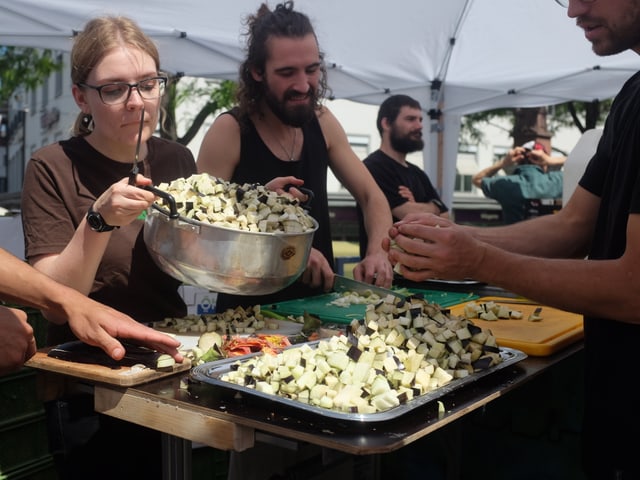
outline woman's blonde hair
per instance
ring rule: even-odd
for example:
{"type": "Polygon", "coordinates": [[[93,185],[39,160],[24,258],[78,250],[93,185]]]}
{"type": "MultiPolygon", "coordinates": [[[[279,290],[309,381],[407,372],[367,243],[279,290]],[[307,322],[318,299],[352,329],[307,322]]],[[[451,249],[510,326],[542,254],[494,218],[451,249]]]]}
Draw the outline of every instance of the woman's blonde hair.
{"type": "MultiPolygon", "coordinates": [[[[106,16],[92,19],[86,24],[84,29],[75,36],[74,43],[71,53],[71,79],[73,84],[85,83],[90,73],[108,52],[118,46],[125,45],[136,48],[150,55],[155,62],[156,70],[160,71],[160,62],[159,55],[156,45],[140,28],[133,20],[122,16],[106,16]]],[[[91,116],[80,112],[74,124],[73,131],[73,136],[85,136],[92,132],[92,121],[91,116]]]]}

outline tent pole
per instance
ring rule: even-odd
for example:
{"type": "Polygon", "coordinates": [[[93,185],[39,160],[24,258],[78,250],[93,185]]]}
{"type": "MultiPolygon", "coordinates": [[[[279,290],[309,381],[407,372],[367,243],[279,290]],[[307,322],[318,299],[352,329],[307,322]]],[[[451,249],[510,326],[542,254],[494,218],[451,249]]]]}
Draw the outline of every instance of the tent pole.
{"type": "Polygon", "coordinates": [[[438,127],[437,138],[437,181],[436,187],[439,193],[443,192],[444,182],[444,125],[441,107],[443,106],[441,101],[438,106],[438,110],[440,113],[437,123],[438,127]]]}

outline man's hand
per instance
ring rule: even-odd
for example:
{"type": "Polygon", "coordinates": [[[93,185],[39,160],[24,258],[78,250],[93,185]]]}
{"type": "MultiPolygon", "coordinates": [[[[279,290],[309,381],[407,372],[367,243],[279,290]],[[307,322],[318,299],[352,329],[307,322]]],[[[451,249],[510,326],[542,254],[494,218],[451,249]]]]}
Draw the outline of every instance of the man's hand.
{"type": "MultiPolygon", "coordinates": [[[[154,202],[155,196],[152,192],[136,186],[129,185],[129,178],[124,178],[113,184],[104,192],[98,197],[94,203],[94,209],[100,212],[107,224],[115,226],[122,226],[127,225],[134,221],[145,210],[154,202]]],[[[138,173],[135,184],[139,186],[152,185],[152,180],[138,173]]]]}
{"type": "Polygon", "coordinates": [[[408,216],[403,220],[395,224],[390,231],[390,237],[396,244],[392,246],[391,241],[386,241],[383,246],[387,249],[390,261],[395,265],[399,264],[400,273],[407,279],[415,281],[424,281],[430,279],[445,279],[478,278],[477,268],[484,255],[484,244],[476,240],[466,228],[457,225],[447,219],[431,214],[416,214],[408,216]]]}
{"type": "Polygon", "coordinates": [[[526,160],[526,156],[528,152],[524,147],[518,146],[510,150],[503,158],[501,167],[504,169],[514,165],[519,164],[526,160]]]}
{"type": "Polygon", "coordinates": [[[183,361],[183,356],[177,351],[181,343],[171,336],[148,327],[136,321],[127,315],[100,303],[94,301],[78,292],[70,290],[71,296],[60,311],[57,305],[50,309],[43,309],[43,314],[47,319],[56,323],[63,323],[67,321],[74,334],[82,341],[88,344],[102,348],[107,354],[115,360],[121,360],[125,354],[125,349],[117,338],[130,340],[160,352],[169,354],[179,363],[183,361]]]}
{"type": "Polygon", "coordinates": [[[309,257],[306,268],[300,278],[301,282],[315,288],[321,287],[325,292],[332,291],[334,274],[327,260],[319,250],[312,248],[309,257]]]}
{"type": "Polygon", "coordinates": [[[364,259],[354,267],[353,274],[356,280],[385,288],[390,288],[393,280],[393,269],[387,254],[384,250],[380,249],[374,253],[367,254],[364,259]]]}
{"type": "Polygon", "coordinates": [[[298,199],[302,203],[303,203],[309,200],[308,195],[304,193],[296,187],[301,187],[305,181],[293,176],[288,176],[286,177],[277,177],[268,182],[265,186],[266,189],[272,190],[281,195],[290,195],[298,199]],[[285,187],[289,187],[286,191],[285,187]]]}
{"type": "Polygon", "coordinates": [[[415,198],[411,190],[407,187],[403,185],[399,185],[398,192],[400,196],[404,198],[409,202],[414,202],[415,204],[415,198]]]}
{"type": "Polygon", "coordinates": [[[0,375],[4,375],[19,370],[27,360],[29,360],[36,352],[36,342],[33,333],[33,329],[27,321],[27,315],[23,310],[0,306],[0,329],[2,333],[0,335],[0,375]]]}

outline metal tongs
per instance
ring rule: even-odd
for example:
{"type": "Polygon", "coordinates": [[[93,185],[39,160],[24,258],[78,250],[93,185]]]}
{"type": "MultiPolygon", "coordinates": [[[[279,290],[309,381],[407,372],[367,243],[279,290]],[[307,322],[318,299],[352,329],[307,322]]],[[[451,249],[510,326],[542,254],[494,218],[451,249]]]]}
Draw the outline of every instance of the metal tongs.
{"type": "Polygon", "coordinates": [[[134,160],[133,164],[132,169],[129,175],[129,185],[136,185],[136,178],[139,171],[138,166],[139,153],[141,144],[141,137],[144,124],[144,114],[145,110],[143,105],[141,112],[141,115],[139,128],[136,147],[134,160]]]}
{"type": "MultiPolygon", "coordinates": [[[[134,186],[136,185],[136,178],[139,171],[138,166],[139,154],[141,143],[141,139],[144,122],[144,105],[142,109],[135,154],[133,165],[129,177],[128,184],[134,186]]],[[[152,192],[164,199],[169,206],[171,212],[166,213],[171,219],[175,219],[179,217],[175,200],[169,193],[149,185],[138,187],[152,192]]]]}

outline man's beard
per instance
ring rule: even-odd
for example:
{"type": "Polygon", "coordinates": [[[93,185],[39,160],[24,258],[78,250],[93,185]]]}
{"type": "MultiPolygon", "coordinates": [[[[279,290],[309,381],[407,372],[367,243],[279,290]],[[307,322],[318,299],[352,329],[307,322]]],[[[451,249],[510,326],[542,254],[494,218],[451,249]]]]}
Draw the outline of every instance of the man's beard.
{"type": "Polygon", "coordinates": [[[278,119],[285,124],[294,127],[301,127],[309,122],[315,115],[315,107],[317,98],[315,89],[311,88],[308,97],[308,103],[301,105],[296,105],[295,107],[287,108],[286,103],[287,99],[298,94],[294,93],[285,92],[283,101],[281,101],[273,95],[272,91],[267,86],[265,94],[265,101],[267,105],[278,119]]]}
{"type": "Polygon", "coordinates": [[[410,133],[404,136],[398,135],[395,127],[392,127],[390,134],[390,143],[393,149],[398,152],[406,154],[418,151],[421,151],[424,147],[424,142],[421,137],[419,138],[412,138],[410,133]]]}
{"type": "MultiPolygon", "coordinates": [[[[594,53],[599,56],[609,56],[617,54],[636,47],[640,41],[640,34],[636,26],[640,20],[640,10],[636,5],[631,13],[628,14],[624,21],[615,28],[608,30],[609,35],[604,38],[600,38],[595,41],[591,41],[594,53]]],[[[585,24],[598,24],[602,23],[599,19],[586,16],[581,16],[577,18],[578,26],[585,24]]]]}

